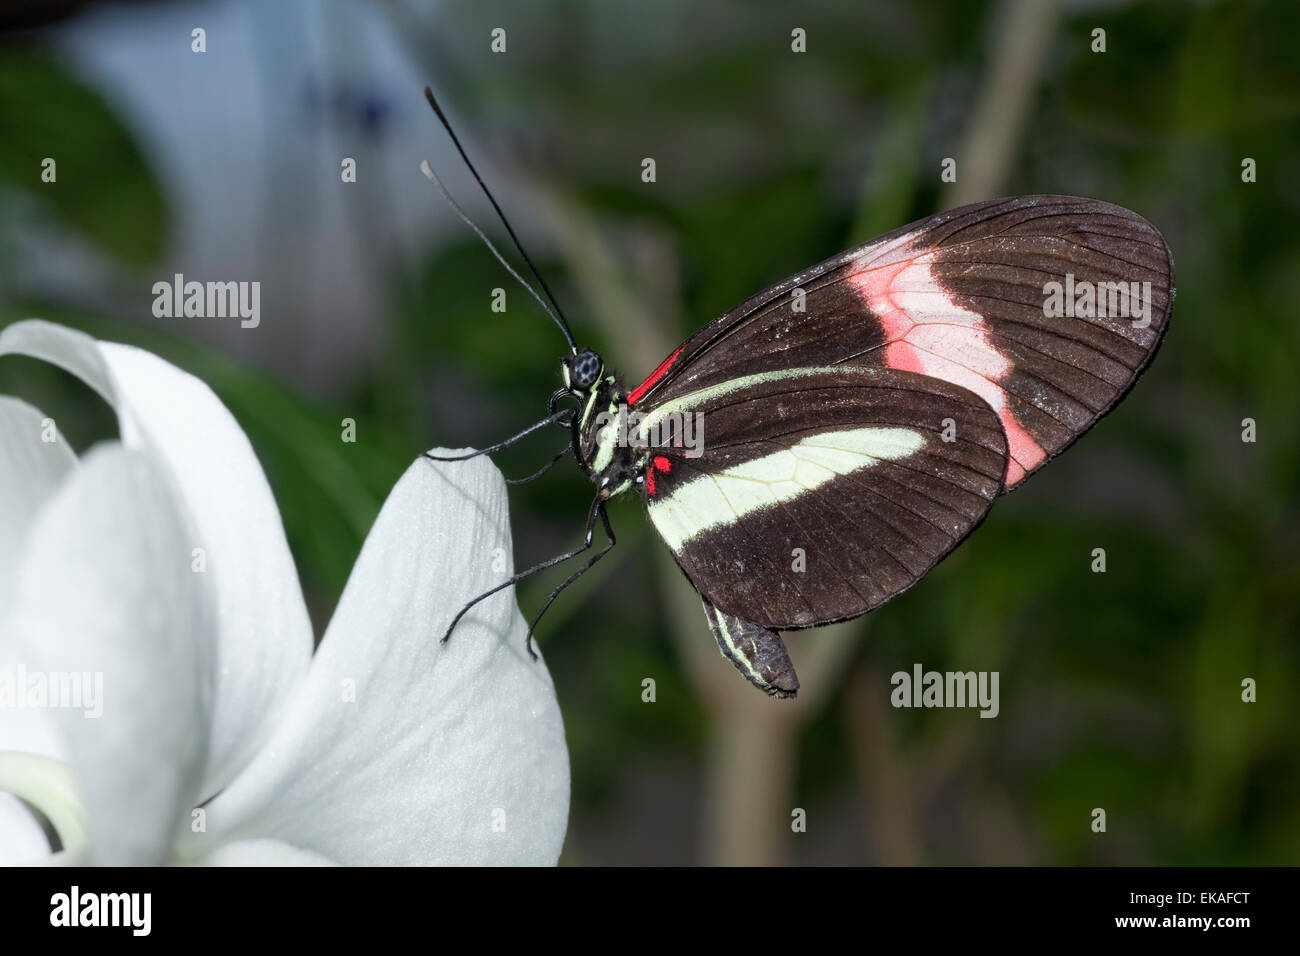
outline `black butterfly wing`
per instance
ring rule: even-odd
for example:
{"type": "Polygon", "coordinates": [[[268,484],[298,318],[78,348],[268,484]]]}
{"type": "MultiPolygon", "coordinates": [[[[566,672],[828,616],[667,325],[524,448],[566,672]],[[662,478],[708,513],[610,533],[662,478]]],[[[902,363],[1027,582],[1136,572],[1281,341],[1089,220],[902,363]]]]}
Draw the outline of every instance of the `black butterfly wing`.
{"type": "Polygon", "coordinates": [[[915,372],[961,385],[980,396],[997,412],[1010,445],[1005,484],[1008,490],[1066,447],[1118,402],[1153,356],[1167,324],[1173,297],[1172,261],[1165,241],[1149,222],[1127,209],[1095,200],[1060,196],[1028,196],[977,203],[929,217],[823,262],[753,296],[694,335],[628,396],[633,406],[651,407],[737,377],[793,367],[838,366],[882,367],[915,372]],[[1059,305],[1067,314],[1051,314],[1050,282],[1062,286],[1059,305]],[[1096,316],[1099,300],[1107,311],[1131,314],[1096,316]]]}
{"type": "Polygon", "coordinates": [[[641,423],[642,435],[660,437],[645,472],[644,495],[650,519],[695,587],[719,610],[770,629],[810,627],[863,614],[915,583],[980,522],[1002,488],[1007,443],[998,417],[986,402],[967,390],[938,379],[896,369],[839,367],[787,369],[727,380],[657,404],[641,423]],[[690,446],[703,450],[696,458],[687,453],[690,446]]]}

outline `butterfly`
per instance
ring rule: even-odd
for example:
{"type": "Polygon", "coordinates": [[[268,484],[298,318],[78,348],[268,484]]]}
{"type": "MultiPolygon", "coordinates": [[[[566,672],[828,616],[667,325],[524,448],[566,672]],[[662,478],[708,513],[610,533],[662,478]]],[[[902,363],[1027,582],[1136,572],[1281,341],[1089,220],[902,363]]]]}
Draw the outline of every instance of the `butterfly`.
{"type": "Polygon", "coordinates": [[[571,351],[561,361],[562,386],[550,397],[550,416],[487,453],[553,423],[569,430],[568,452],[596,486],[583,546],[525,570],[465,607],[531,574],[593,550],[598,523],[607,541],[552,593],[541,610],[616,544],[605,503],[624,494],[640,495],[651,523],[702,600],[704,618],[723,656],[753,685],[776,699],[794,697],[800,684],[780,632],[842,622],[873,610],[914,585],[981,523],[997,497],[1015,489],[1097,423],[1127,393],[1153,358],[1167,326],[1174,296],[1171,250],[1155,226],[1126,208],[1084,197],[1028,195],[979,202],[927,217],[823,261],[750,297],[697,331],[636,385],[624,382],[595,350],[579,348],[527,254],[515,243],[552,303],[534,295],[565,333],[571,351]]]}

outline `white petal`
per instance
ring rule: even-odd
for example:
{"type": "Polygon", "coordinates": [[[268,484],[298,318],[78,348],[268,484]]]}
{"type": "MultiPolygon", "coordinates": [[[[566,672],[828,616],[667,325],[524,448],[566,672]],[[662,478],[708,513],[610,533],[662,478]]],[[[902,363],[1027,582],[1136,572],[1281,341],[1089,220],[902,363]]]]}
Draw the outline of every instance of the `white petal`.
{"type": "Polygon", "coordinates": [[[76,467],[76,457],[54,425],[42,426],[47,417],[30,405],[15,398],[0,395],[0,608],[7,605],[5,590],[12,582],[13,574],[28,526],[44,501],[76,467]]]}
{"type": "MultiPolygon", "coordinates": [[[[0,703],[0,753],[17,752],[39,755],[63,761],[66,755],[56,727],[49,710],[22,706],[4,706],[0,703]]],[[[18,574],[16,567],[7,585],[9,592],[0,608],[0,697],[5,694],[6,688],[14,693],[30,662],[27,653],[11,639],[7,639],[3,623],[13,607],[18,574]]]]}
{"type": "Polygon", "coordinates": [[[7,793],[0,792],[0,866],[9,866],[25,864],[49,854],[50,848],[48,838],[33,814],[15,797],[7,793]]]}
{"type": "Polygon", "coordinates": [[[219,623],[217,657],[220,679],[214,704],[212,742],[203,795],[208,797],[245,764],[277,719],[278,711],[306,670],[312,647],[311,626],[277,507],[263,473],[241,428],[209,388],[196,378],[140,349],[93,340],[85,334],[33,319],[14,324],[0,332],[0,356],[10,351],[42,358],[74,373],[100,392],[117,409],[124,445],[150,450],[168,465],[196,533],[185,552],[202,547],[208,572],[201,579],[213,590],[219,623]]]}
{"type": "MultiPolygon", "coordinates": [[[[29,526],[42,506],[76,467],[76,457],[56,427],[43,425],[47,417],[24,401],[0,395],[0,617],[12,603],[11,590],[29,526]]],[[[9,709],[0,712],[0,751],[21,751],[57,758],[61,756],[52,725],[43,711],[9,709]]],[[[0,680],[7,674],[12,681],[20,659],[0,644],[0,680]]],[[[32,816],[19,807],[21,825],[27,826],[32,816]]]]}
{"type": "Polygon", "coordinates": [[[334,862],[314,853],[294,847],[282,842],[273,840],[249,840],[236,842],[218,847],[216,851],[201,861],[206,866],[336,866],[334,862]]]}
{"type": "Polygon", "coordinates": [[[47,711],[57,727],[88,812],[95,861],[109,864],[164,863],[177,828],[193,804],[206,755],[213,680],[210,653],[215,641],[207,585],[190,570],[189,529],[172,496],[171,480],[148,455],[113,444],[96,447],[35,518],[19,570],[14,605],[0,629],[0,642],[19,651],[30,673],[42,674],[52,689],[55,674],[77,676],[76,689],[94,696],[56,701],[51,690],[47,711]]]}
{"type": "Polygon", "coordinates": [[[561,716],[548,670],[524,651],[525,626],[510,588],[483,602],[464,618],[447,646],[438,641],[459,606],[510,575],[510,545],[504,481],[486,457],[440,466],[419,458],[396,485],[367,539],[293,710],[258,759],[207,807],[210,839],[276,838],[345,864],[555,864],[562,846],[568,816],[569,770],[561,716]]]}

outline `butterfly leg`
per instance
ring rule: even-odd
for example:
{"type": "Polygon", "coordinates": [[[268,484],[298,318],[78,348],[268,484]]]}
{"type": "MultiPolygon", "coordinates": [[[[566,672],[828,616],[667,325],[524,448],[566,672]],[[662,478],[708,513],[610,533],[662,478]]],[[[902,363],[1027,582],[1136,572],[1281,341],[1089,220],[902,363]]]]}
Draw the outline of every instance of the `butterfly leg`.
{"type": "MultiPolygon", "coordinates": [[[[595,531],[595,524],[598,517],[602,518],[608,535],[612,536],[612,531],[604,511],[604,498],[598,496],[594,500],[588,515],[583,545],[565,553],[538,563],[521,572],[516,573],[501,583],[481,593],[461,607],[442,636],[441,643],[446,644],[455,628],[464,615],[477,604],[496,593],[540,572],[569,560],[591,549],[595,531]]],[[[527,645],[529,652],[536,660],[536,654],[532,651],[531,642],[532,630],[530,626],[527,645]]],[[[612,542],[602,551],[600,556],[612,546],[612,542]]]]}
{"type": "Polygon", "coordinates": [[[476,450],[466,454],[453,456],[440,456],[431,454],[427,451],[422,453],[424,457],[434,461],[461,461],[492,453],[514,445],[528,435],[551,424],[562,424],[569,428],[574,409],[563,409],[557,412],[552,408],[548,417],[526,428],[510,438],[481,449],[476,450]]]}
{"type": "MultiPolygon", "coordinates": [[[[608,540],[602,548],[580,568],[553,589],[545,602],[530,623],[526,640],[526,646],[533,660],[537,660],[537,655],[532,649],[533,634],[539,621],[562,591],[572,584],[588,571],[616,545],[616,539],[603,502],[598,503],[598,513],[608,540]]],[[[591,545],[591,531],[589,527],[587,545],[591,545]]]]}
{"type": "Polygon", "coordinates": [[[718,643],[722,656],[731,661],[746,679],[773,698],[792,698],[796,696],[799,682],[786,648],[777,632],[756,624],[724,613],[704,599],[703,604],[710,629],[718,643]]]}

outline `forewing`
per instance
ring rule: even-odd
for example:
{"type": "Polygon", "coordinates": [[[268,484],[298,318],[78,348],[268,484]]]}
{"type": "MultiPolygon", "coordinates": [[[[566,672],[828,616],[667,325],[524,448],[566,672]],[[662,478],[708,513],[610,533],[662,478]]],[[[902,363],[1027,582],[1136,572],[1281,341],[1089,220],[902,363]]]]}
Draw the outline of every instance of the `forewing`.
{"type": "Polygon", "coordinates": [[[846,365],[911,371],[961,385],[980,396],[996,411],[1010,445],[1005,485],[1010,489],[1081,435],[1123,396],[1152,357],[1166,326],[1173,298],[1171,253],[1158,231],[1142,217],[1120,206],[1076,197],[1026,196],[974,204],[924,219],[826,261],[753,296],[694,335],[629,396],[630,404],[650,407],[737,377],[796,367],[846,365]]]}

